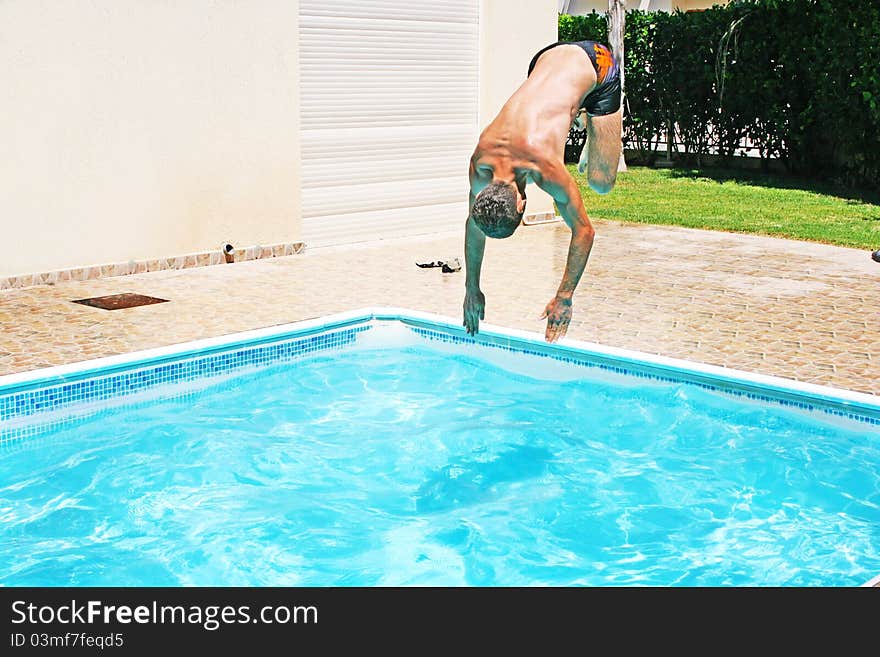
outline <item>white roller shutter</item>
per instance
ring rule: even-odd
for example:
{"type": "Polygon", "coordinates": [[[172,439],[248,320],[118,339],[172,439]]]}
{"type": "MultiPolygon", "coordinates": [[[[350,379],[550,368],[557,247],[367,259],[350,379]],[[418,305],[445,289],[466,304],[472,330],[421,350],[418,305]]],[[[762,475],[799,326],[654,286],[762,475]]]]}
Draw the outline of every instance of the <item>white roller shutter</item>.
{"type": "Polygon", "coordinates": [[[301,0],[299,37],[301,85],[302,203],[304,240],[309,247],[428,233],[463,227],[467,200],[467,162],[477,139],[478,111],[478,34],[479,0],[447,0],[421,3],[408,0],[301,0]]]}

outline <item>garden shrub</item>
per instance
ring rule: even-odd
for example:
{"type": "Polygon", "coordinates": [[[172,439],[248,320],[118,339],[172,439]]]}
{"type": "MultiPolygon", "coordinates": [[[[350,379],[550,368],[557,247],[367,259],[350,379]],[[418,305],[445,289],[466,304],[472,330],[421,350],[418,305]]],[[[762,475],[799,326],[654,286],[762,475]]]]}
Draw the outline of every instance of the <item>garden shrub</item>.
{"type": "MultiPolygon", "coordinates": [[[[717,5],[703,12],[627,12],[624,40],[625,73],[624,138],[635,148],[639,159],[651,163],[656,157],[659,137],[670,124],[685,153],[674,155],[684,163],[700,165],[702,156],[712,152],[727,158],[737,157],[740,138],[749,137],[764,162],[777,157],[791,172],[833,178],[841,182],[877,186],[880,179],[880,3],[843,0],[756,0],[717,5]]],[[[594,12],[585,16],[559,15],[559,40],[589,39],[608,43],[606,14],[594,12]]]]}

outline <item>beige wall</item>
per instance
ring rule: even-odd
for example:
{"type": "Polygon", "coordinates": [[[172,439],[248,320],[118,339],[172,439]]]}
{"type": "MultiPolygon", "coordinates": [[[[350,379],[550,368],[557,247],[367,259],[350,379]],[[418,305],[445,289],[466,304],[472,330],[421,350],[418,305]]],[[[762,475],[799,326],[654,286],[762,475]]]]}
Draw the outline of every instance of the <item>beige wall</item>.
{"type": "MultiPolygon", "coordinates": [[[[481,0],[480,31],[481,52],[480,71],[480,130],[490,123],[507,99],[525,81],[529,62],[536,52],[544,46],[557,40],[557,11],[556,0],[481,0]]],[[[552,198],[531,184],[528,190],[528,214],[553,211],[552,198]]]]}
{"type": "Polygon", "coordinates": [[[237,247],[292,241],[299,238],[298,172],[299,164],[297,26],[298,0],[188,0],[181,2],[146,0],[5,0],[0,3],[0,219],[3,242],[0,276],[212,250],[227,240],[237,247]]]}
{"type": "MultiPolygon", "coordinates": [[[[298,62],[298,0],[3,0],[0,4],[0,233],[4,239],[0,277],[217,250],[226,241],[239,248],[301,240],[298,62]]],[[[481,0],[481,63],[480,122],[483,128],[524,79],[533,52],[556,39],[557,0],[481,0]]],[[[529,213],[552,211],[550,198],[535,188],[529,193],[529,213]]]]}

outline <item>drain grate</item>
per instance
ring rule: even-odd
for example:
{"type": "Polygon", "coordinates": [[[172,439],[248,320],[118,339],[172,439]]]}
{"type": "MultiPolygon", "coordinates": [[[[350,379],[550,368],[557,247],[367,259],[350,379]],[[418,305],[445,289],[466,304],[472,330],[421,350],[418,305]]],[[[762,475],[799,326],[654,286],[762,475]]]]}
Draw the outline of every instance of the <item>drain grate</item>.
{"type": "Polygon", "coordinates": [[[170,300],[133,293],[123,293],[75,300],[71,301],[73,302],[107,310],[114,310],[142,306],[166,302],[170,300]]]}

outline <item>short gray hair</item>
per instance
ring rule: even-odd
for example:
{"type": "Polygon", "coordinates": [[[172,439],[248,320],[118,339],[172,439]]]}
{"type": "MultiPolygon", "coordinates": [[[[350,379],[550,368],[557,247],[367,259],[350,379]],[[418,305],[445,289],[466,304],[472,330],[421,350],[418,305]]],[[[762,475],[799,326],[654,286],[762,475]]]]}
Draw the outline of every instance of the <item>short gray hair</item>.
{"type": "Polygon", "coordinates": [[[509,237],[516,229],[522,220],[522,213],[517,211],[517,195],[513,185],[505,182],[495,181],[486,186],[475,198],[471,212],[471,216],[476,224],[487,236],[500,238],[509,237]]]}

